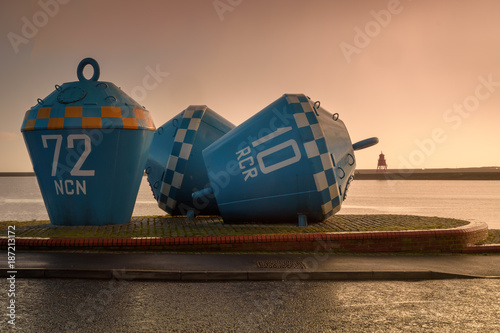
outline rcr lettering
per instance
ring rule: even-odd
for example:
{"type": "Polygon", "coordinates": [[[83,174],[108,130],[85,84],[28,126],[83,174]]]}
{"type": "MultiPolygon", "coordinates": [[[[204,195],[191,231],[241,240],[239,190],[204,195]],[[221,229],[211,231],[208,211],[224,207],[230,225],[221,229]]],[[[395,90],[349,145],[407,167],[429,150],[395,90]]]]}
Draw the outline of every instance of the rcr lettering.
{"type": "Polygon", "coordinates": [[[247,156],[251,154],[251,148],[248,146],[237,152],[236,153],[238,164],[244,176],[244,180],[245,182],[250,178],[256,177],[258,175],[258,171],[256,166],[252,167],[255,163],[253,156],[247,156]]]}

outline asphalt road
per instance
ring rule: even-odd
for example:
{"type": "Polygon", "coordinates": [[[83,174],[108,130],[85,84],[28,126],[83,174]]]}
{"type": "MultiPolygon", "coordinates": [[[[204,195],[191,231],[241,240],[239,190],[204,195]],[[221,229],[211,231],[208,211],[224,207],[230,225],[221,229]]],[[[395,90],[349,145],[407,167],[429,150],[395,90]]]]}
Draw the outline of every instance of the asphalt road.
{"type": "Polygon", "coordinates": [[[0,306],[3,312],[0,331],[39,332],[333,332],[500,332],[500,279],[442,280],[409,282],[393,281],[364,282],[298,281],[254,282],[222,282],[198,283],[63,279],[16,280],[16,324],[13,328],[7,321],[7,290],[9,285],[4,282],[0,306]]]}

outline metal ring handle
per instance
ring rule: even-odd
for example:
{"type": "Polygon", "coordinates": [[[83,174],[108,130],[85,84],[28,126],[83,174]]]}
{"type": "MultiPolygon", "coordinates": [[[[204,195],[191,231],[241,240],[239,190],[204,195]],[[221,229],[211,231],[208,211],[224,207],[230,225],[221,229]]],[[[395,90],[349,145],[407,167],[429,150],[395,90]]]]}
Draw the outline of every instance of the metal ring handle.
{"type": "Polygon", "coordinates": [[[334,113],[332,117],[333,120],[336,121],[339,119],[339,114],[338,113],[334,113]]]}
{"type": "Polygon", "coordinates": [[[353,155],[349,153],[347,156],[348,156],[349,160],[348,159],[348,163],[350,166],[354,165],[355,161],[354,157],[353,155]]]}
{"type": "Polygon", "coordinates": [[[314,113],[315,111],[316,116],[319,116],[319,114],[317,110],[317,107],[318,109],[320,105],[320,101],[316,101],[315,103],[314,101],[313,107],[314,113]]]}
{"type": "Polygon", "coordinates": [[[115,97],[111,95],[110,95],[106,97],[105,100],[106,102],[111,103],[112,103],[117,101],[116,97],[115,97]]]}
{"type": "Polygon", "coordinates": [[[99,65],[95,59],[91,58],[84,58],[79,64],[77,68],[77,76],[80,82],[81,81],[96,81],[99,79],[100,73],[100,69],[99,65]],[[86,79],[84,75],[83,76],[83,72],[84,68],[88,65],[92,66],[94,71],[93,75],[90,79],[86,79]]]}
{"type": "Polygon", "coordinates": [[[342,167],[337,167],[337,170],[340,170],[342,173],[341,177],[340,175],[339,178],[342,179],[344,178],[346,174],[342,167]]]}

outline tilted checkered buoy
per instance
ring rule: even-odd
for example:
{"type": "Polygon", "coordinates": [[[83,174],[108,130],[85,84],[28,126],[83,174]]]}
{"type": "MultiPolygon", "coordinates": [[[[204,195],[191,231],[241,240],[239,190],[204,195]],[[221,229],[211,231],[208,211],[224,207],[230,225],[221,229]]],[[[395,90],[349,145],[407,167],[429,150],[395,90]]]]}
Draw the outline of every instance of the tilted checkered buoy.
{"type": "Polygon", "coordinates": [[[355,169],[355,161],[354,150],[347,130],[337,113],[332,114],[323,109],[318,101],[314,102],[302,94],[286,94],[203,150],[203,157],[210,181],[210,186],[203,190],[193,193],[193,197],[215,196],[219,211],[225,223],[244,223],[249,222],[270,223],[299,221],[299,225],[306,225],[307,221],[314,222],[322,221],[340,210],[355,169]]]}
{"type": "Polygon", "coordinates": [[[192,193],[202,190],[210,185],[208,175],[210,171],[205,168],[202,155],[202,150],[236,127],[205,105],[192,105],[161,126],[156,130],[146,165],[147,178],[159,207],[171,215],[186,215],[190,217],[197,215],[218,215],[219,211],[214,196],[192,197],[192,193]]]}
{"type": "Polygon", "coordinates": [[[99,65],[94,59],[86,58],[79,63],[77,70],[78,81],[55,86],[56,90],[44,99],[38,99],[38,104],[27,111],[21,129],[24,138],[51,223],[58,225],[90,225],[121,224],[130,221],[155,127],[148,111],[142,107],[113,83],[98,81],[100,73],[99,65]],[[94,70],[93,76],[88,80],[83,74],[83,69],[90,64],[94,70]]]}

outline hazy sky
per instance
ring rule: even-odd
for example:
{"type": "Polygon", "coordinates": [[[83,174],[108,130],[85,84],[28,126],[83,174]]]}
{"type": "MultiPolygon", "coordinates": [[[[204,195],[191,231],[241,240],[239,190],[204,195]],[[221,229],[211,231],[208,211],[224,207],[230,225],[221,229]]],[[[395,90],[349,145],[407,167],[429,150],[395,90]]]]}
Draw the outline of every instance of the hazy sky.
{"type": "Polygon", "coordinates": [[[0,100],[2,120],[0,124],[0,171],[31,171],[32,167],[21,135],[20,128],[25,111],[54,90],[54,85],[76,80],[76,67],[84,57],[94,57],[102,67],[100,80],[113,82],[151,111],[155,123],[158,127],[191,104],[204,104],[237,125],[286,93],[305,93],[331,113],[338,112],[348,128],[353,142],[374,136],[380,137],[379,145],[356,153],[359,168],[375,168],[380,150],[385,153],[389,168],[411,168],[500,166],[500,1],[434,1],[430,0],[372,1],[236,0],[146,1],[64,1],[48,0],[34,1],[0,0],[1,60],[0,100]]]}

